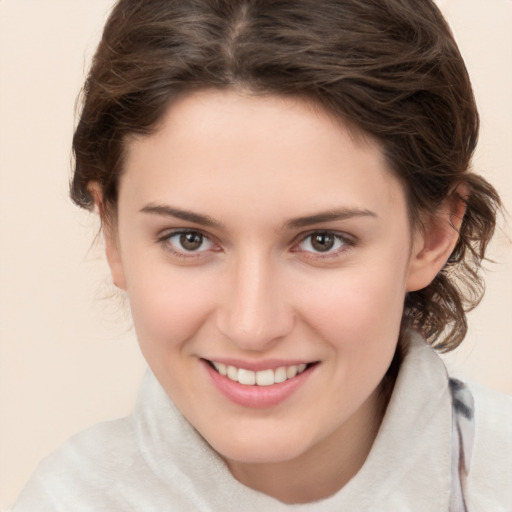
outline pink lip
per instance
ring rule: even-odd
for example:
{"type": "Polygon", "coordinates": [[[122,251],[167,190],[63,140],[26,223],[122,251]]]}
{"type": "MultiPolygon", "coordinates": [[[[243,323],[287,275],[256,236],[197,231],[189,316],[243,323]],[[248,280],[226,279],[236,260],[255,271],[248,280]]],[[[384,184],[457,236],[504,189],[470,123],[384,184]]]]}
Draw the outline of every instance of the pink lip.
{"type": "MultiPolygon", "coordinates": [[[[244,407],[253,408],[267,408],[275,406],[283,402],[299,389],[307,380],[316,366],[316,365],[309,368],[295,377],[284,382],[275,384],[268,386],[253,386],[243,385],[228,378],[220,374],[212,368],[208,362],[201,360],[203,366],[216,387],[223,395],[233,402],[244,407]]],[[[290,366],[288,361],[286,365],[280,364],[275,367],[284,366],[290,366]]],[[[253,370],[244,366],[238,366],[240,367],[253,370]]],[[[264,369],[269,369],[269,366],[264,366],[264,369]]]]}

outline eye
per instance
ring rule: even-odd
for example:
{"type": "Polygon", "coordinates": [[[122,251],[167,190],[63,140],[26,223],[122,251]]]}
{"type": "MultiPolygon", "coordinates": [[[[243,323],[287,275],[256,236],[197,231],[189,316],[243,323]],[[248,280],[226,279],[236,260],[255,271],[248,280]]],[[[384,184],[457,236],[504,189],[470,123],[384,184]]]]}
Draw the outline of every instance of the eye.
{"type": "Polygon", "coordinates": [[[311,233],[304,238],[302,240],[297,246],[298,250],[313,253],[322,254],[330,254],[345,250],[344,247],[353,245],[351,241],[346,237],[329,231],[322,231],[320,232],[315,232],[311,233]]]}
{"type": "Polygon", "coordinates": [[[176,254],[184,256],[190,254],[195,254],[204,252],[213,249],[214,245],[210,239],[202,233],[198,231],[189,230],[185,231],[174,232],[166,235],[159,240],[164,243],[167,247],[169,249],[176,254]]]}

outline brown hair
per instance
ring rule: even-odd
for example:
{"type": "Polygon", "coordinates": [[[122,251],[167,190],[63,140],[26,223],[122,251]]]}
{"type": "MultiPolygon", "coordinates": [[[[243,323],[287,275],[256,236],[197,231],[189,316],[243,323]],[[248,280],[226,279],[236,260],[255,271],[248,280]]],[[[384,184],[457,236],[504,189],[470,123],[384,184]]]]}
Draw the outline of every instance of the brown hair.
{"type": "Polygon", "coordinates": [[[83,92],[83,106],[73,142],[76,165],[71,187],[71,198],[82,207],[93,208],[89,184],[96,181],[101,187],[107,212],[115,212],[119,179],[123,166],[123,143],[130,134],[150,134],[173,97],[195,88],[245,88],[256,94],[292,95],[311,99],[380,144],[391,168],[405,186],[411,218],[416,225],[429,215],[462,183],[468,190],[466,214],[461,227],[458,242],[445,267],[429,286],[406,296],[403,325],[412,325],[440,350],[452,350],[462,341],[467,329],[465,312],[476,306],[483,292],[483,281],[477,274],[495,226],[496,211],[501,204],[497,192],[482,178],[470,172],[469,165],[477,141],[479,121],[470,81],[462,58],[445,20],[432,0],[243,0],[119,0],[108,19],[83,92]]]}

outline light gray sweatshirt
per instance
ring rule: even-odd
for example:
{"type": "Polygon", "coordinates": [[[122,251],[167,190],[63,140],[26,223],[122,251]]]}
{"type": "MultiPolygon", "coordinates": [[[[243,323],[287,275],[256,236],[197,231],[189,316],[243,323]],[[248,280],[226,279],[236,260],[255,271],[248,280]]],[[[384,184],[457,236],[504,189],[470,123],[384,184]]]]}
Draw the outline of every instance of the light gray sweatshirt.
{"type": "Polygon", "coordinates": [[[512,398],[480,387],[449,380],[444,364],[435,352],[417,335],[413,335],[410,348],[402,364],[393,393],[378,435],[364,465],[351,481],[335,494],[321,501],[302,505],[288,505],[246,487],[233,478],[224,462],[179,412],[150,372],[145,377],[134,413],[129,417],[100,424],[75,436],[56,452],[42,461],[16,503],[11,512],[212,512],[444,512],[512,512],[512,398]]]}

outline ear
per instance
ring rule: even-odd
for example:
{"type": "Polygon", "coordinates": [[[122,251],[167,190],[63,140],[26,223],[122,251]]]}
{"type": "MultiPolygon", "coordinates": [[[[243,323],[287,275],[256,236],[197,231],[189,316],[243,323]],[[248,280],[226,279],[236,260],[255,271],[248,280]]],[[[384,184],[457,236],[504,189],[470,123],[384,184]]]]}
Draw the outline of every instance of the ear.
{"type": "Polygon", "coordinates": [[[100,184],[96,182],[92,182],[88,185],[88,189],[92,196],[101,221],[101,228],[104,236],[106,257],[110,268],[114,285],[121,289],[126,290],[126,281],[119,248],[116,225],[114,221],[109,218],[103,198],[103,193],[100,184]]]}
{"type": "Polygon", "coordinates": [[[415,231],[407,281],[407,292],[416,291],[424,288],[430,284],[443,267],[453,251],[459,238],[459,234],[466,208],[466,200],[469,192],[465,186],[459,185],[443,202],[432,216],[426,220],[422,228],[415,231]]]}

